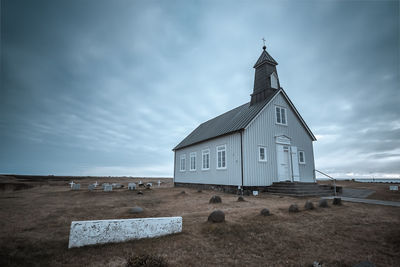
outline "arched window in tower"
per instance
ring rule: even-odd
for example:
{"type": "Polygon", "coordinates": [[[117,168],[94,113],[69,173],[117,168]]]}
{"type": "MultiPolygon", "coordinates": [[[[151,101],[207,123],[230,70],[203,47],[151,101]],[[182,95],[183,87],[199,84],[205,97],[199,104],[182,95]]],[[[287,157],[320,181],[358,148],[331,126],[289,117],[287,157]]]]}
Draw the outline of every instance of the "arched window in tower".
{"type": "Polygon", "coordinates": [[[271,88],[278,89],[278,78],[276,73],[274,72],[270,75],[271,87],[271,88]]]}

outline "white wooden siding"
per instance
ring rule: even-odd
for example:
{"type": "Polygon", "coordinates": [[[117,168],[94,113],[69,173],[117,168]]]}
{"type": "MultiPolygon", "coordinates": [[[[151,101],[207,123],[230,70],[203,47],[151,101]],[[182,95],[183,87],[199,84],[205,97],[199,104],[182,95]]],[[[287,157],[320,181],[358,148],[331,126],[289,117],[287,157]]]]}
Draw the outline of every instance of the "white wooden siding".
{"type": "Polygon", "coordinates": [[[185,172],[179,172],[179,160],[175,164],[175,173],[174,182],[181,183],[221,184],[222,185],[241,185],[241,152],[240,133],[235,133],[233,134],[217,138],[175,151],[175,155],[176,159],[179,159],[181,155],[185,154],[188,160],[190,153],[197,152],[197,155],[202,155],[202,150],[206,149],[210,149],[210,170],[202,170],[201,165],[202,157],[196,156],[196,171],[189,171],[188,165],[185,172]],[[222,145],[226,145],[226,169],[217,169],[216,147],[222,145]]]}
{"type": "Polygon", "coordinates": [[[275,136],[284,135],[291,139],[291,146],[296,146],[298,150],[304,151],[306,164],[299,164],[300,182],[314,182],[314,163],[312,139],[282,94],[280,92],[247,127],[243,135],[244,180],[244,186],[267,186],[278,181],[276,147],[275,136]],[[285,107],[287,112],[287,126],[281,125],[275,123],[275,106],[285,107]],[[267,162],[258,162],[258,146],[266,146],[266,150],[267,162]]]}

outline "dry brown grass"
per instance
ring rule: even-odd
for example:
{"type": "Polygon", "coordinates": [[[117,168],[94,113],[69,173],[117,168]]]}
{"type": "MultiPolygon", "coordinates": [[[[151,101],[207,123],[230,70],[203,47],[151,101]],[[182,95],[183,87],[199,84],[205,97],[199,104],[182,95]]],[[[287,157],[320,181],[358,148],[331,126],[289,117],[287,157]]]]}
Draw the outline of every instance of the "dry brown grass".
{"type": "MultiPolygon", "coordinates": [[[[143,196],[124,189],[107,192],[99,190],[92,192],[87,191],[87,186],[93,179],[81,179],[82,191],[70,191],[67,180],[57,180],[34,182],[3,178],[0,182],[30,184],[32,188],[12,191],[10,186],[0,193],[0,266],[118,266],[125,265],[129,255],[155,255],[163,258],[172,266],[309,266],[315,261],[325,263],[325,266],[351,266],[362,260],[370,260],[378,266],[400,266],[400,208],[388,207],[345,202],[342,206],[331,206],[325,209],[319,208],[309,211],[304,210],[305,198],[280,197],[275,195],[262,194],[257,197],[245,197],[246,202],[237,202],[237,196],[204,190],[200,193],[193,189],[184,189],[186,193],[181,195],[182,188],[172,188],[170,180],[161,187],[143,191],[143,196]],[[137,240],[124,243],[102,245],[71,249],[67,249],[70,224],[72,220],[84,220],[143,217],[159,217],[162,216],[183,216],[183,233],[152,239],[137,240]],[[219,224],[207,223],[207,216],[215,209],[222,209],[226,215],[226,222],[219,224]],[[301,212],[289,215],[288,208],[291,203],[297,203],[301,212]],[[208,204],[209,199],[216,194],[222,197],[222,204],[208,204]],[[134,206],[141,206],[146,210],[141,214],[130,214],[129,209],[134,206]],[[261,208],[268,208],[273,215],[266,217],[259,215],[261,208]]],[[[129,179],[98,179],[99,182],[123,182],[126,186],[129,179]]],[[[319,198],[309,198],[316,206],[319,198]]]]}

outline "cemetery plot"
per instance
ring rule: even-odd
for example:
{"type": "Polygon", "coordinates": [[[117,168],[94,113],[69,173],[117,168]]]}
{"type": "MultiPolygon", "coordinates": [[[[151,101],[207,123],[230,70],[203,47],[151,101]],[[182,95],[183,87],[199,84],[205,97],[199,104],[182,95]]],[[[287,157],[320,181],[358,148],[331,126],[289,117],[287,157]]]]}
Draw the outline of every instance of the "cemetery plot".
{"type": "Polygon", "coordinates": [[[127,219],[115,220],[80,221],[72,221],[71,226],[68,248],[79,247],[88,245],[101,244],[113,242],[121,242],[136,239],[158,237],[170,234],[178,233],[182,231],[182,217],[160,217],[156,218],[127,219]]]}
{"type": "MultiPolygon", "coordinates": [[[[67,177],[63,179],[26,181],[4,179],[0,182],[30,185],[25,189],[15,190],[4,188],[0,197],[0,266],[124,266],[130,257],[147,256],[161,257],[172,266],[311,266],[315,262],[322,262],[324,266],[353,266],[366,258],[377,266],[400,266],[398,254],[400,232],[398,227],[400,223],[399,208],[346,202],[335,206],[330,199],[328,208],[319,207],[319,198],[297,198],[269,195],[260,191],[258,196],[243,196],[243,201],[238,201],[238,196],[216,191],[172,187],[172,179],[163,179],[160,188],[157,181],[161,179],[95,178],[83,179],[67,177]],[[177,234],[134,240],[125,242],[81,247],[68,249],[71,221],[128,220],[158,217],[182,217],[182,232],[177,234]],[[101,186],[89,193],[87,187],[97,181],[99,185],[119,183],[125,186],[109,193],[101,186]],[[139,187],[134,191],[128,190],[128,183],[138,184],[141,179],[144,184],[149,182],[153,184],[152,190],[140,188],[143,194],[137,194],[139,187]],[[79,191],[71,191],[71,181],[82,186],[79,191]],[[289,206],[296,204],[299,212],[289,212],[289,206]],[[313,203],[314,209],[305,206],[307,200],[313,203]],[[216,210],[223,211],[215,213],[208,222],[209,216],[216,210]],[[209,201],[219,197],[222,201],[209,201]]],[[[382,185],[382,194],[398,195],[398,191],[389,191],[389,185],[382,185]]],[[[368,188],[380,192],[380,186],[368,185],[368,188]]]]}

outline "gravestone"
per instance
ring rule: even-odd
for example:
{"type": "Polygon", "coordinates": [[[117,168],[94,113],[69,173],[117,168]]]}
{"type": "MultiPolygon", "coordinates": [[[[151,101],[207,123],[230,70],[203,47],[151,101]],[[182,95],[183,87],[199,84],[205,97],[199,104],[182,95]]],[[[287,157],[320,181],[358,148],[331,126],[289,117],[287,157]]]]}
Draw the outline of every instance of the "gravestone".
{"type": "Polygon", "coordinates": [[[112,187],[117,189],[119,188],[122,188],[123,187],[122,184],[118,183],[114,183],[113,182],[112,187]]]}
{"type": "Polygon", "coordinates": [[[260,214],[263,216],[269,216],[270,215],[270,211],[266,208],[265,208],[261,210],[260,214]]]}
{"type": "Polygon", "coordinates": [[[212,196],[212,197],[209,201],[209,203],[221,203],[222,201],[221,197],[220,197],[216,195],[212,196]]]}
{"type": "Polygon", "coordinates": [[[308,200],[307,200],[304,207],[306,210],[313,210],[314,208],[314,206],[312,202],[308,200]]]}
{"type": "Polygon", "coordinates": [[[111,190],[113,189],[112,185],[105,185],[104,187],[104,191],[107,192],[113,191],[111,190]]]}
{"type": "Polygon", "coordinates": [[[128,189],[131,190],[135,190],[136,188],[136,184],[134,183],[128,183],[128,189]]]}
{"type": "Polygon", "coordinates": [[[328,203],[326,199],[321,199],[319,202],[319,207],[323,207],[324,208],[328,207],[328,203]]]}
{"type": "Polygon", "coordinates": [[[341,198],[339,197],[335,197],[333,200],[333,205],[341,205],[341,198]]]}
{"type": "Polygon", "coordinates": [[[299,212],[299,210],[297,204],[292,204],[291,206],[290,204],[289,211],[290,212],[299,212]]]}
{"type": "Polygon", "coordinates": [[[225,221],[225,216],[224,212],[220,210],[215,210],[217,211],[214,211],[209,215],[208,220],[210,222],[216,223],[220,223],[225,221]]]}
{"type": "Polygon", "coordinates": [[[80,184],[73,184],[72,186],[72,190],[80,190],[80,184]]]}
{"type": "Polygon", "coordinates": [[[90,191],[93,191],[95,189],[95,185],[94,184],[90,184],[88,187],[89,192],[90,191]]]}
{"type": "Polygon", "coordinates": [[[182,232],[182,217],[159,217],[155,218],[125,219],[100,220],[88,221],[72,221],[70,231],[68,248],[76,247],[80,247],[88,245],[123,242],[134,239],[151,238],[182,232]]]}

